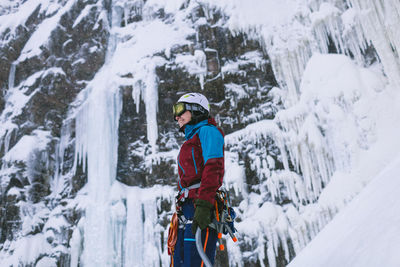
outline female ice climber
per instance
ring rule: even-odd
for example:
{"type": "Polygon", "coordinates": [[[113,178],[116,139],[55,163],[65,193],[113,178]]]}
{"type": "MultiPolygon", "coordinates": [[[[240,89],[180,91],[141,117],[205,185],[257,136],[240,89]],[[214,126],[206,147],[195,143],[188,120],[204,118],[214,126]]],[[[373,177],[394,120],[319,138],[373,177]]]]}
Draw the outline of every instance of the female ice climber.
{"type": "Polygon", "coordinates": [[[175,239],[174,246],[168,246],[171,254],[171,266],[199,267],[203,265],[202,260],[199,255],[196,247],[195,238],[195,233],[198,227],[202,230],[202,242],[203,248],[211,263],[214,263],[216,249],[217,235],[216,231],[207,226],[211,223],[215,200],[216,192],[222,184],[224,173],[224,138],[222,130],[216,127],[216,122],[209,114],[210,108],[208,100],[204,95],[197,93],[189,93],[182,96],[173,107],[173,115],[179,126],[179,130],[185,134],[185,141],[181,147],[177,160],[179,177],[178,182],[179,193],[177,197],[177,212],[174,216],[178,226],[176,229],[177,234],[175,239]]]}

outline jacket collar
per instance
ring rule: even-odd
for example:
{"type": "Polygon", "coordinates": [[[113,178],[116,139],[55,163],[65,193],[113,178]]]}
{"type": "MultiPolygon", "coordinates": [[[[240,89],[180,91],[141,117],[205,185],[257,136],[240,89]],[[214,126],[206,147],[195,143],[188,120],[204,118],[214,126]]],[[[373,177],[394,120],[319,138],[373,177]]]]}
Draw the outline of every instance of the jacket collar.
{"type": "Polygon", "coordinates": [[[192,138],[199,128],[203,126],[208,124],[208,120],[204,120],[197,123],[198,124],[191,125],[189,124],[185,125],[185,130],[184,128],[185,135],[185,139],[188,140],[192,138]]]}
{"type": "Polygon", "coordinates": [[[188,140],[191,138],[192,138],[199,128],[205,125],[210,124],[216,126],[216,123],[214,119],[212,118],[210,118],[199,122],[196,124],[192,125],[188,124],[184,126],[185,139],[188,140]]]}

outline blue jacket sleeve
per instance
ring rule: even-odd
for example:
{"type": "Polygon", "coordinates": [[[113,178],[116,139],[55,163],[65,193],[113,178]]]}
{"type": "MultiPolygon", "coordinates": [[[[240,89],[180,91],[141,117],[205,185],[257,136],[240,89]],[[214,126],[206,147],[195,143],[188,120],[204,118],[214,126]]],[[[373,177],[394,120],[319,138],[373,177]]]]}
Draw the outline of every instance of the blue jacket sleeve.
{"type": "Polygon", "coordinates": [[[221,158],[225,155],[223,155],[224,145],[224,138],[220,131],[215,127],[211,126],[205,126],[200,129],[199,134],[199,138],[201,143],[202,151],[204,162],[205,165],[209,159],[216,158],[221,158]]]}

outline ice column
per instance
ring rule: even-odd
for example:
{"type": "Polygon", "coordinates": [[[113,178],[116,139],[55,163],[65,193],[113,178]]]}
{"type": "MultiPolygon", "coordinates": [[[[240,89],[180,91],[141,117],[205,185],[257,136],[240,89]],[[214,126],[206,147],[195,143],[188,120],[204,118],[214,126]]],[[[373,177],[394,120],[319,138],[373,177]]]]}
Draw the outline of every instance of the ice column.
{"type": "Polygon", "coordinates": [[[158,136],[157,116],[158,104],[158,88],[156,84],[155,75],[155,66],[153,62],[150,67],[149,74],[152,72],[148,77],[149,77],[146,82],[145,99],[146,109],[147,131],[147,136],[150,144],[152,148],[152,153],[155,154],[157,148],[156,143],[158,136]]]}
{"type": "Polygon", "coordinates": [[[14,87],[15,79],[15,75],[17,62],[13,62],[11,65],[10,70],[8,82],[8,89],[10,89],[14,87]]]}
{"type": "Polygon", "coordinates": [[[72,120],[68,119],[63,122],[63,125],[61,129],[61,134],[59,142],[55,153],[56,163],[55,165],[56,167],[54,176],[51,182],[51,191],[54,196],[55,196],[62,192],[64,183],[63,171],[64,159],[64,154],[69,144],[71,137],[71,121],[72,120]]]}
{"type": "Polygon", "coordinates": [[[84,266],[111,266],[113,255],[112,240],[113,240],[110,214],[109,195],[111,186],[116,176],[118,137],[118,126],[122,103],[120,94],[117,86],[108,83],[108,76],[107,71],[100,71],[93,82],[90,95],[82,107],[76,118],[76,126],[77,130],[76,143],[76,149],[79,153],[83,153],[83,157],[87,156],[87,170],[88,180],[87,184],[88,200],[86,211],[86,217],[84,229],[84,266]]]}
{"type": "MultiPolygon", "coordinates": [[[[82,258],[84,267],[113,266],[118,265],[115,261],[116,256],[114,252],[114,231],[111,216],[110,193],[112,184],[116,178],[119,120],[122,108],[122,98],[110,62],[116,46],[117,39],[111,27],[111,33],[108,45],[108,49],[104,66],[96,75],[79,97],[81,104],[76,114],[75,167],[80,160],[84,169],[86,168],[88,180],[86,185],[87,193],[86,211],[84,225],[84,242],[82,258]]],[[[110,0],[112,16],[111,15],[112,27],[120,23],[122,12],[120,6],[113,6],[110,0]]]]}
{"type": "Polygon", "coordinates": [[[150,189],[130,188],[127,198],[126,232],[125,239],[124,266],[140,267],[141,266],[159,266],[161,262],[163,262],[162,266],[166,266],[165,258],[162,257],[161,232],[164,229],[158,224],[157,205],[154,189],[150,189]]]}
{"type": "Polygon", "coordinates": [[[153,156],[157,152],[158,126],[157,120],[158,104],[158,93],[157,76],[155,72],[157,66],[164,62],[163,58],[157,57],[147,58],[140,61],[142,71],[135,72],[135,76],[133,88],[132,93],[132,98],[136,105],[136,112],[139,112],[140,99],[142,98],[145,104],[146,115],[147,133],[147,138],[151,147],[153,156]]]}

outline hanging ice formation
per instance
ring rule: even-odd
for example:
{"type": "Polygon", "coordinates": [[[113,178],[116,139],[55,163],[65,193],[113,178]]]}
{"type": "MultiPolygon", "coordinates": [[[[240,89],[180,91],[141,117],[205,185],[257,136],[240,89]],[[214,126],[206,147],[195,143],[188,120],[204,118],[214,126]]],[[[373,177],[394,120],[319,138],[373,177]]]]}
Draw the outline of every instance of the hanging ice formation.
{"type": "MultiPolygon", "coordinates": [[[[264,8],[258,9],[261,14],[257,14],[257,10],[246,8],[246,3],[235,1],[218,4],[203,0],[207,5],[220,9],[229,16],[227,24],[233,33],[246,33],[248,38],[258,40],[262,43],[270,59],[275,76],[281,88],[275,89],[282,98],[285,109],[278,112],[274,122],[257,122],[243,130],[227,136],[227,145],[232,145],[241,140],[258,139],[268,136],[274,139],[281,151],[286,173],[257,172],[268,181],[265,184],[273,199],[284,186],[294,204],[302,207],[299,211],[292,207],[282,208],[278,206],[273,208],[266,204],[262,205],[261,209],[267,209],[280,220],[267,223],[263,227],[251,224],[257,214],[251,209],[252,203],[248,204],[249,212],[243,216],[251,217],[240,225],[249,224],[254,232],[248,234],[256,239],[261,231],[267,235],[267,240],[259,240],[258,245],[262,247],[267,244],[269,265],[275,266],[274,255],[278,255],[279,246],[283,246],[287,260],[289,260],[286,239],[290,241],[296,253],[329,221],[334,213],[358,191],[346,192],[332,200],[320,194],[336,172],[347,173],[351,171],[360,152],[368,148],[374,141],[377,119],[362,108],[379,102],[379,94],[387,84],[380,72],[362,68],[371,66],[364,55],[374,49],[391,87],[399,87],[400,77],[399,41],[400,5],[399,1],[385,0],[308,1],[306,9],[301,1],[259,2],[264,8]],[[271,20],[262,14],[267,8],[283,10],[290,16],[285,20],[271,14],[271,20]],[[329,75],[340,75],[342,82],[325,75],[324,70],[329,75]],[[332,47],[341,55],[326,55],[332,47]],[[289,169],[290,160],[296,173],[301,173],[301,178],[289,169]],[[320,199],[320,205],[303,205],[308,202],[315,203],[320,199]],[[358,82],[345,82],[353,79],[358,82]]],[[[268,165],[267,156],[254,159],[254,170],[264,170],[268,165]]],[[[261,250],[258,254],[261,263],[267,256],[261,250]]]]}
{"type": "MultiPolygon", "coordinates": [[[[398,12],[399,4],[392,1],[367,1],[349,0],[347,10],[344,3],[335,8],[335,1],[329,1],[322,3],[315,1],[310,15],[311,23],[311,31],[309,35],[299,35],[296,48],[290,47],[281,49],[267,42],[266,49],[271,57],[275,74],[281,82],[282,87],[287,89],[288,93],[285,103],[287,109],[277,114],[277,122],[282,128],[286,136],[285,143],[291,159],[297,168],[302,171],[308,187],[314,195],[314,199],[320,193],[322,185],[327,183],[335,170],[345,171],[351,161],[351,154],[337,156],[337,151],[346,141],[328,136],[332,133],[328,125],[330,121],[329,110],[317,110],[320,106],[310,106],[306,99],[307,88],[306,79],[303,75],[306,64],[316,52],[328,54],[328,44],[331,39],[338,52],[351,56],[361,65],[365,64],[362,55],[370,44],[374,47],[383,66],[385,73],[392,84],[397,85],[400,80],[400,64],[398,50],[400,46],[398,28],[394,26],[400,23],[400,17],[398,12]],[[298,143],[293,143],[293,136],[298,137],[298,143]]],[[[340,106],[343,112],[349,112],[357,103],[359,97],[351,97],[349,92],[339,90],[337,94],[329,96],[336,102],[344,101],[340,106]]],[[[353,87],[348,89],[363,95],[363,88],[357,89],[353,87]]],[[[354,114],[353,124],[357,124],[357,114],[354,114]]],[[[316,98],[315,101],[324,102],[322,98],[316,98]]],[[[364,84],[365,90],[372,85],[364,84]]]]}
{"type": "MultiPolygon", "coordinates": [[[[113,81],[115,77],[109,68],[110,59],[115,49],[116,36],[111,33],[104,67],[100,70],[86,88],[78,97],[79,108],[75,113],[76,124],[75,157],[74,170],[78,164],[82,165],[83,170],[87,170],[88,181],[86,186],[87,200],[83,225],[83,248],[81,260],[84,266],[114,266],[114,260],[112,219],[110,215],[110,190],[116,176],[118,139],[118,131],[119,119],[122,106],[122,101],[118,85],[113,81]]],[[[80,253],[79,249],[73,248],[71,258],[73,264],[77,264],[80,253]]],[[[112,16],[111,21],[118,24],[118,19],[112,16]]],[[[81,229],[76,229],[74,241],[81,229]]],[[[110,10],[109,12],[116,16],[121,15],[110,10]]],[[[80,243],[75,241],[75,245],[80,243]]]]}
{"type": "Polygon", "coordinates": [[[398,87],[400,86],[400,61],[399,57],[400,45],[400,30],[398,26],[400,22],[400,5],[398,1],[394,0],[373,1],[371,0],[348,0],[349,4],[358,11],[359,17],[359,23],[362,25],[358,31],[362,30],[367,42],[372,43],[382,63],[384,70],[390,81],[392,83],[398,87]]]}

